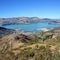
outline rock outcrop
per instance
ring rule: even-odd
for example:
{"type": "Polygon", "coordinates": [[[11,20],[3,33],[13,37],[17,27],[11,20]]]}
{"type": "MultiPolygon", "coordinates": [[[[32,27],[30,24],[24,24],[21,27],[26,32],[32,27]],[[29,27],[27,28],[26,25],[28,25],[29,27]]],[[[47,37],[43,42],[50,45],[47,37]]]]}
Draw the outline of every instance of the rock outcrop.
{"type": "Polygon", "coordinates": [[[0,27],[0,37],[4,37],[3,36],[15,33],[15,30],[9,29],[2,27],[0,27]]]}

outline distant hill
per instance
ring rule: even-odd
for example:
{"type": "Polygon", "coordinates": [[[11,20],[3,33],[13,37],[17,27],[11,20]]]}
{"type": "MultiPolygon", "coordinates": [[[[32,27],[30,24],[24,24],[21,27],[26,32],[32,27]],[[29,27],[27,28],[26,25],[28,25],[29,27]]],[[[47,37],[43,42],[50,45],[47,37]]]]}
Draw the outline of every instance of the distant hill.
{"type": "Polygon", "coordinates": [[[60,20],[56,19],[43,18],[42,19],[38,17],[15,17],[13,18],[0,18],[0,25],[4,25],[17,24],[29,24],[34,23],[45,22],[56,23],[60,23],[60,20]]]}
{"type": "Polygon", "coordinates": [[[43,18],[43,20],[52,20],[48,18],[47,18],[43,18]]]}

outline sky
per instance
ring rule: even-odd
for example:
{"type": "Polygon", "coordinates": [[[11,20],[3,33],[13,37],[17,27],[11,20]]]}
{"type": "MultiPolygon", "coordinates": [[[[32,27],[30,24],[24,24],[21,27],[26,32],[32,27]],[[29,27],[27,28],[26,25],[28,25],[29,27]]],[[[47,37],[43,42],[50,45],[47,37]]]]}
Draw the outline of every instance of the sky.
{"type": "Polygon", "coordinates": [[[0,18],[5,18],[10,17],[8,18],[13,17],[19,17],[23,16],[28,17],[34,17],[47,18],[51,18],[56,19],[54,18],[59,19],[60,17],[60,0],[0,0],[0,18]]]}

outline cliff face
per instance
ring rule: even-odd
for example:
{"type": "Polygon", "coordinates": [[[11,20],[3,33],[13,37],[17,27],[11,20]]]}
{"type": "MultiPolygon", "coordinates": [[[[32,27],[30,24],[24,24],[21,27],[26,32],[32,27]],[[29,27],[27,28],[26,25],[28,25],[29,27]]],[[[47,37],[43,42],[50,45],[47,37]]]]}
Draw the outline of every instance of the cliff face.
{"type": "Polygon", "coordinates": [[[6,35],[8,35],[16,32],[15,31],[15,30],[5,28],[1,27],[0,28],[0,37],[2,37],[6,35]]]}

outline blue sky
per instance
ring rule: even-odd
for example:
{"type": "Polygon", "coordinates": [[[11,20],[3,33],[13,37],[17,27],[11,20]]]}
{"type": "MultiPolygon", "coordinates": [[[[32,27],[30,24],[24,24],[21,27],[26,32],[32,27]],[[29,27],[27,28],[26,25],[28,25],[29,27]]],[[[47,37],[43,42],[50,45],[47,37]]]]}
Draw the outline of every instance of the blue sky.
{"type": "Polygon", "coordinates": [[[5,17],[19,17],[23,16],[28,17],[34,17],[47,18],[58,18],[59,20],[60,16],[60,0],[0,0],[0,18],[5,17]]]}

